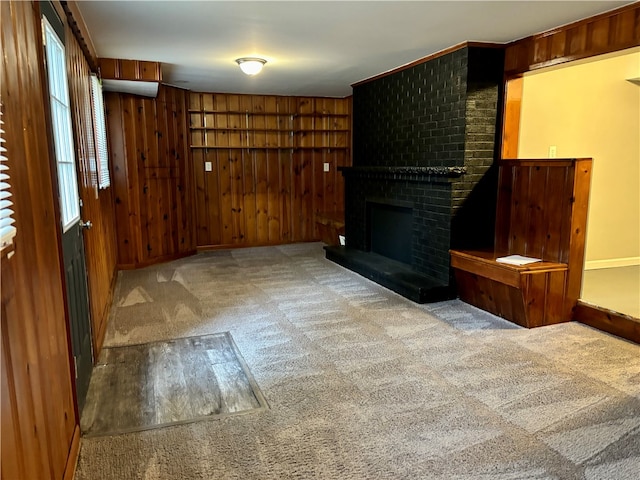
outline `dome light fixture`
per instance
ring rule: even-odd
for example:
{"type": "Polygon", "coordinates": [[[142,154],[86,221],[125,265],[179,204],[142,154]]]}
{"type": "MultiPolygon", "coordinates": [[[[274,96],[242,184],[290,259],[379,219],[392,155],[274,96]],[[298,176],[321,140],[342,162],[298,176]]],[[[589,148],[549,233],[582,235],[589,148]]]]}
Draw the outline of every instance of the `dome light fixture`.
{"type": "Polygon", "coordinates": [[[243,72],[244,73],[251,76],[258,74],[262,69],[264,65],[267,61],[265,59],[253,57],[244,57],[236,59],[236,61],[243,72]]]}

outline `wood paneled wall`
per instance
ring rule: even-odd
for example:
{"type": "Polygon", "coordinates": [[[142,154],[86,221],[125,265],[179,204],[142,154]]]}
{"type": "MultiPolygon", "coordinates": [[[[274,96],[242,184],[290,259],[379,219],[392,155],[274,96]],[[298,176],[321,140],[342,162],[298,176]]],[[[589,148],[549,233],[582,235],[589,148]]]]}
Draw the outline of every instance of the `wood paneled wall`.
{"type": "Polygon", "coordinates": [[[2,297],[1,318],[1,479],[61,479],[65,474],[73,471],[79,438],[78,419],[75,411],[63,287],[59,251],[59,216],[54,198],[55,187],[52,180],[51,139],[45,118],[47,110],[41,28],[37,2],[4,2],[0,3],[2,53],[1,60],[1,87],[6,137],[17,231],[13,256],[3,255],[1,262],[2,297]]]}
{"type": "Polygon", "coordinates": [[[116,280],[116,258],[115,221],[112,188],[98,189],[96,157],[89,77],[91,72],[83,50],[74,36],[71,28],[66,25],[66,51],[75,142],[78,164],[80,196],[83,202],[81,213],[83,220],[92,222],[93,228],[83,231],[92,327],[92,338],[94,349],[94,359],[98,358],[104,338],[116,280]]]}
{"type": "Polygon", "coordinates": [[[112,177],[115,199],[118,263],[121,268],[135,268],[195,252],[192,207],[192,176],[187,127],[187,91],[161,85],[157,98],[147,98],[128,94],[107,93],[105,97],[107,116],[112,177]]]}
{"type": "Polygon", "coordinates": [[[621,50],[640,45],[640,1],[621,8],[542,33],[519,40],[508,45],[506,49],[505,66],[505,72],[509,77],[529,71],[570,61],[621,50]]]}
{"type": "Polygon", "coordinates": [[[189,118],[196,196],[196,224],[197,246],[204,247],[250,246],[319,240],[320,236],[316,223],[316,215],[320,212],[339,212],[344,210],[344,184],[337,167],[351,165],[351,99],[198,93],[190,93],[189,118]],[[206,170],[207,163],[211,165],[211,171],[206,170]]]}
{"type": "Polygon", "coordinates": [[[136,81],[141,81],[162,82],[161,62],[106,58],[99,58],[99,65],[101,78],[108,79],[112,79],[136,81]]]}

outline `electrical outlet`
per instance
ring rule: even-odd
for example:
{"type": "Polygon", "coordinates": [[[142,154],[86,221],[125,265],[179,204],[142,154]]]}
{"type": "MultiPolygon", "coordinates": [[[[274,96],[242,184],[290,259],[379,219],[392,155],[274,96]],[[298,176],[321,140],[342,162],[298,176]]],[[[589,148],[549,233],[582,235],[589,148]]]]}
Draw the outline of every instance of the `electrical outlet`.
{"type": "Polygon", "coordinates": [[[549,158],[556,158],[557,151],[557,147],[554,145],[549,147],[549,158]]]}
{"type": "Polygon", "coordinates": [[[329,172],[330,170],[330,163],[326,163],[325,161],[324,166],[324,172],[329,172]]]}
{"type": "Polygon", "coordinates": [[[211,172],[212,170],[212,162],[208,161],[206,162],[205,163],[205,171],[207,172],[211,172]]]}

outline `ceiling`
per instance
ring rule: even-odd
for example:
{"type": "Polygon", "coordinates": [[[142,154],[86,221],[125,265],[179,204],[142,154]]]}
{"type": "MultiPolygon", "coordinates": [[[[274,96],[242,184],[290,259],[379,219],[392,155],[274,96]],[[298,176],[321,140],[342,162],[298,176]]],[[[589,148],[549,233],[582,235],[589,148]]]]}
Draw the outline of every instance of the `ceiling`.
{"type": "Polygon", "coordinates": [[[304,1],[236,1],[83,1],[77,2],[99,57],[160,61],[163,65],[163,79],[165,83],[195,91],[343,97],[351,94],[351,84],[465,41],[507,42],[597,14],[633,2],[625,1],[304,1]],[[253,78],[243,75],[235,62],[236,57],[257,56],[268,60],[263,72],[253,78]]]}

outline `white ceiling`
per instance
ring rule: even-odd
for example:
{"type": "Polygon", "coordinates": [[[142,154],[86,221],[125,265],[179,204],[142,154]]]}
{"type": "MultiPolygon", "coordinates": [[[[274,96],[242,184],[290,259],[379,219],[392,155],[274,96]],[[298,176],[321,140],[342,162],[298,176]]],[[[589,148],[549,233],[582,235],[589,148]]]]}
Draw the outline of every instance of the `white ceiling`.
{"type": "Polygon", "coordinates": [[[600,13],[632,2],[624,1],[289,1],[79,1],[79,6],[99,57],[162,61],[164,82],[196,91],[322,96],[346,96],[351,94],[351,84],[465,41],[507,42],[600,13]],[[258,56],[268,60],[262,73],[254,77],[243,75],[234,60],[246,56],[258,56]]]}

